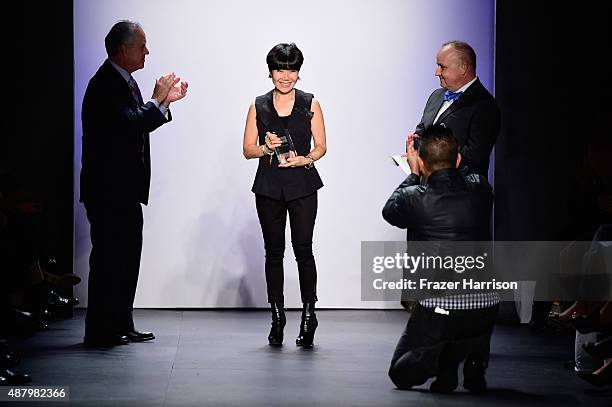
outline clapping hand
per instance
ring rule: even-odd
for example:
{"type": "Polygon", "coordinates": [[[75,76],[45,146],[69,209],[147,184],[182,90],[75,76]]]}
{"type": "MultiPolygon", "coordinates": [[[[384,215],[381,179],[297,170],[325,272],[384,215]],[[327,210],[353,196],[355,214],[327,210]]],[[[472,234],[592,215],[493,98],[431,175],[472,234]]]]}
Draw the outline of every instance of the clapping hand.
{"type": "MultiPolygon", "coordinates": [[[[171,103],[180,100],[186,96],[188,85],[188,83],[184,81],[180,81],[180,86],[173,86],[169,91],[166,98],[162,103],[167,106],[171,103]]],[[[175,80],[175,85],[181,79],[177,77],[175,80]]]]}
{"type": "Polygon", "coordinates": [[[160,103],[164,102],[172,88],[177,84],[180,79],[174,73],[170,73],[163,76],[156,80],[152,98],[156,100],[160,103]]]}

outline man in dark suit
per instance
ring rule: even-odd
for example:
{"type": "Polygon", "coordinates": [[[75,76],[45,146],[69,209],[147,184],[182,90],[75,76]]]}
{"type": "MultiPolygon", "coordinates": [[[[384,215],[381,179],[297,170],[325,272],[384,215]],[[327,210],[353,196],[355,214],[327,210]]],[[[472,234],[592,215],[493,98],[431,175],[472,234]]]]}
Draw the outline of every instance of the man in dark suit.
{"type": "Polygon", "coordinates": [[[489,165],[489,158],[500,129],[500,114],[496,101],[480,82],[476,75],[476,54],[469,44],[459,41],[451,41],[443,44],[436,57],[437,67],[434,75],[439,77],[441,87],[433,92],[426,103],[422,118],[415,131],[409,137],[415,134],[419,135],[423,134],[424,129],[434,124],[439,124],[443,123],[452,130],[459,143],[459,151],[462,157],[462,166],[467,167],[473,172],[487,176],[489,165]]]}
{"type": "Polygon", "coordinates": [[[140,24],[123,20],[113,26],[105,39],[108,58],[89,82],[82,105],[83,138],[82,143],[81,200],[85,206],[89,222],[92,245],[90,264],[87,312],[84,343],[89,346],[111,346],[154,339],[152,332],[139,332],[134,327],[132,312],[139,271],[142,242],[143,217],[141,204],[148,204],[151,171],[149,133],[172,119],[168,106],[186,95],[187,82],[177,85],[180,79],[173,74],[162,76],[156,82],[151,100],[144,104],[139,88],[131,74],[144,67],[145,57],[149,52],[146,45],[146,36],[140,24]]]}

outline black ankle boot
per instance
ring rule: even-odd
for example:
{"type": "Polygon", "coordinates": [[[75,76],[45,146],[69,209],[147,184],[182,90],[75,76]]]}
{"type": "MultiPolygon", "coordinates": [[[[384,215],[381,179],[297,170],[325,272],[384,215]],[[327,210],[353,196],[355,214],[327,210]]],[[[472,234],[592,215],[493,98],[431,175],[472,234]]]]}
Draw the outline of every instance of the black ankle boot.
{"type": "Polygon", "coordinates": [[[311,347],[313,344],[314,335],[318,324],[315,313],[315,303],[304,303],[301,318],[300,330],[299,335],[296,340],[296,346],[311,347]]]}
{"type": "Polygon", "coordinates": [[[286,323],[286,319],[283,304],[277,303],[271,303],[271,308],[272,318],[271,329],[268,338],[270,346],[282,346],[283,338],[283,330],[286,323]]]}

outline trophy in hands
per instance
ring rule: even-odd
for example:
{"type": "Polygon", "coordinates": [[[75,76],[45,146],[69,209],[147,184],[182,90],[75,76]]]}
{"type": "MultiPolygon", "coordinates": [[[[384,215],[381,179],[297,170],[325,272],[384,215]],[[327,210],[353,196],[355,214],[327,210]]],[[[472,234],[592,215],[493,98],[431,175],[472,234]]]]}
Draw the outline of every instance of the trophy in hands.
{"type": "Polygon", "coordinates": [[[288,158],[292,158],[297,157],[297,153],[293,143],[292,139],[288,130],[284,130],[285,135],[279,135],[278,137],[282,144],[275,149],[276,154],[279,164],[286,164],[288,158]]]}

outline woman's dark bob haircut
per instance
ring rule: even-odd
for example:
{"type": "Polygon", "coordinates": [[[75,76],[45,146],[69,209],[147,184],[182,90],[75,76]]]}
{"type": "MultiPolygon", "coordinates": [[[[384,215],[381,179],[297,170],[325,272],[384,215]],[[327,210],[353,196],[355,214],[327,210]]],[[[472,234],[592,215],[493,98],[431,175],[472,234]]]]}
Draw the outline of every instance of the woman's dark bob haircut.
{"type": "Polygon", "coordinates": [[[286,44],[288,43],[282,43],[273,47],[269,52],[266,59],[269,71],[278,70],[295,70],[299,71],[303,63],[304,59],[302,52],[299,49],[294,43],[286,44]]]}

